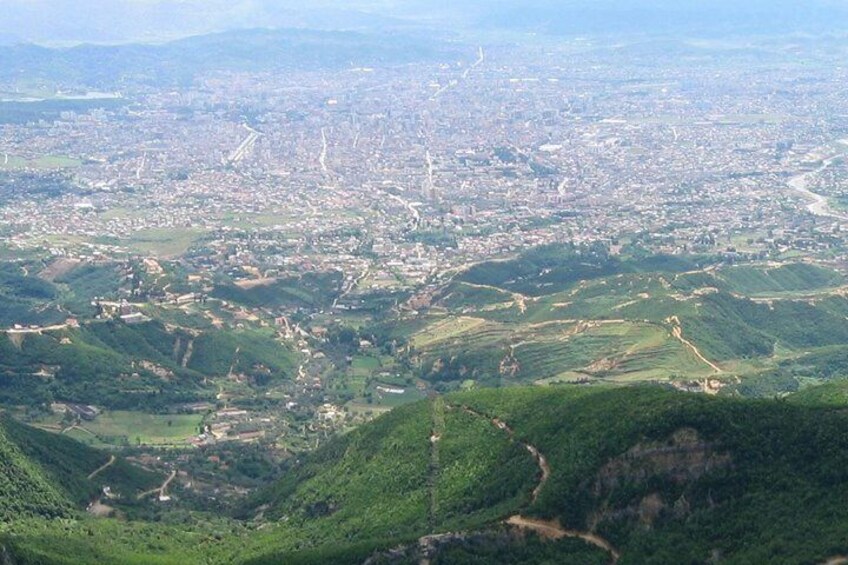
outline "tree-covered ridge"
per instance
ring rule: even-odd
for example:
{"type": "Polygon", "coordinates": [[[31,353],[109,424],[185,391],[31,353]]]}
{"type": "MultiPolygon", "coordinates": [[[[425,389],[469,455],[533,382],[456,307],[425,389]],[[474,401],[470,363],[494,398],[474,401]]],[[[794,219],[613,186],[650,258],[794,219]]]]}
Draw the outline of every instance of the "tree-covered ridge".
{"type": "Polygon", "coordinates": [[[231,372],[245,375],[258,385],[291,377],[296,370],[294,353],[267,333],[249,329],[235,330],[224,329],[190,333],[179,328],[169,328],[156,320],[131,326],[118,321],[97,321],[78,328],[67,328],[39,333],[0,335],[0,399],[9,404],[44,404],[57,400],[99,405],[117,409],[137,409],[141,407],[155,410],[178,403],[209,399],[214,396],[214,389],[204,383],[204,377],[225,376],[231,372]]]}
{"type": "MultiPolygon", "coordinates": [[[[848,422],[841,410],[799,406],[781,401],[748,401],[683,394],[654,387],[629,389],[576,389],[520,388],[481,390],[444,397],[446,406],[466,407],[510,424],[518,440],[534,445],[546,457],[552,472],[535,502],[528,499],[528,483],[524,483],[525,497],[488,514],[493,524],[515,512],[556,523],[573,530],[594,532],[622,551],[622,563],[702,562],[714,554],[734,562],[794,563],[819,561],[846,549],[840,533],[848,520],[848,513],[839,503],[845,480],[846,447],[842,430],[848,422]],[[808,507],[795,510],[796,500],[816,501],[808,507]]],[[[352,476],[369,475],[366,465],[349,465],[358,440],[345,437],[330,444],[312,459],[307,457],[290,479],[260,501],[280,510],[302,495],[299,490],[324,475],[342,485],[352,476]]],[[[402,410],[402,417],[385,417],[360,432],[369,445],[379,445],[403,429],[410,441],[428,431],[425,405],[402,410]]],[[[426,465],[425,446],[416,438],[414,454],[393,465],[398,477],[419,477],[414,484],[421,485],[421,468],[426,465]]],[[[446,414],[462,418],[463,429],[478,436],[477,454],[497,440],[486,436],[466,411],[447,410],[446,414]]],[[[498,467],[504,480],[519,481],[518,467],[538,482],[539,476],[526,452],[522,454],[529,465],[518,462],[498,467]]],[[[474,482],[477,499],[485,499],[495,483],[474,482]]],[[[303,527],[315,527],[328,518],[314,515],[312,520],[297,519],[303,527]]],[[[506,436],[484,416],[476,422],[506,436]]],[[[305,490],[319,496],[334,491],[326,487],[305,490]]],[[[404,482],[385,483],[390,491],[403,490],[404,482]]],[[[423,503],[417,496],[419,522],[423,503]]],[[[473,528],[473,521],[463,523],[461,529],[473,528]]],[[[439,455],[442,466],[446,461],[444,449],[439,455]]],[[[289,521],[295,515],[283,512],[289,521]]]]}
{"type": "Polygon", "coordinates": [[[0,520],[6,521],[35,516],[51,517],[69,516],[72,512],[71,502],[56,485],[52,484],[42,469],[25,455],[19,446],[7,434],[4,426],[0,426],[0,499],[0,520]]]}
{"type": "Polygon", "coordinates": [[[87,446],[69,438],[21,424],[7,415],[0,415],[0,423],[7,439],[17,446],[26,459],[41,470],[47,481],[77,508],[83,508],[90,502],[100,497],[104,486],[108,486],[118,502],[132,504],[136,495],[160,484],[163,480],[160,474],[148,471],[134,465],[119,457],[112,458],[111,454],[87,446]],[[97,469],[101,469],[95,476],[91,476],[97,469]]]}
{"type": "Polygon", "coordinates": [[[589,389],[580,391],[537,389],[465,392],[457,398],[477,409],[509,420],[519,436],[538,446],[548,457],[553,471],[549,485],[527,512],[542,518],[557,520],[567,527],[597,531],[622,551],[624,563],[702,562],[717,554],[731,562],[783,563],[818,562],[846,550],[843,534],[848,514],[839,502],[845,489],[846,440],[842,431],[848,422],[843,411],[796,405],[780,401],[743,401],[667,392],[653,387],[615,390],[589,389]]]}
{"type": "MultiPolygon", "coordinates": [[[[125,281],[121,267],[115,263],[81,263],[65,259],[58,259],[51,262],[38,260],[0,262],[0,302],[3,306],[0,310],[0,328],[7,328],[16,325],[50,325],[63,323],[70,317],[94,317],[95,311],[92,302],[97,298],[117,299],[125,281]]],[[[47,190],[53,186],[57,196],[70,190],[66,179],[57,177],[50,182],[43,180],[14,180],[13,184],[19,187],[26,187],[30,183],[34,185],[33,190],[47,190]]]]}
{"type": "Polygon", "coordinates": [[[80,514],[87,504],[101,497],[104,486],[109,486],[116,504],[133,503],[135,495],[161,482],[161,476],[132,465],[121,458],[112,458],[110,454],[91,448],[71,439],[20,424],[6,414],[0,414],[0,493],[0,521],[8,522],[37,517],[47,518],[70,517],[80,514]],[[111,464],[92,477],[92,473],[111,460],[111,464]]]}
{"type": "Polygon", "coordinates": [[[110,547],[114,552],[102,562],[148,562],[269,563],[313,563],[410,562],[426,555],[435,562],[499,562],[544,556],[557,562],[604,563],[610,554],[573,536],[593,535],[620,553],[620,563],[667,563],[719,561],[731,563],[816,563],[848,551],[844,537],[848,511],[841,502],[847,494],[846,412],[817,402],[758,401],[693,395],[654,387],[514,388],[450,394],[396,410],[353,432],[333,439],[315,452],[292,462],[280,482],[252,499],[243,512],[247,522],[202,522],[203,526],[120,524],[110,521],[72,523],[49,535],[36,535],[41,527],[32,521],[6,527],[14,536],[2,538],[7,552],[24,563],[80,563],[110,547]],[[507,526],[503,522],[516,516],[567,535],[561,543],[538,540],[531,525],[507,526]],[[545,460],[545,473],[525,446],[532,446],[545,460]],[[63,535],[71,541],[61,553],[63,535]]]}

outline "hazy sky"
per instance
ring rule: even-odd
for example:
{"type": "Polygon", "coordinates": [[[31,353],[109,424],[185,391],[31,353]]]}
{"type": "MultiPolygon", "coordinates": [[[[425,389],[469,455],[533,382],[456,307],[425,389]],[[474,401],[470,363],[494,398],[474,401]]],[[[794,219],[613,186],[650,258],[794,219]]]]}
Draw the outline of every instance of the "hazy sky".
{"type": "Polygon", "coordinates": [[[81,41],[112,42],[143,40],[156,40],[243,27],[306,27],[332,29],[372,29],[388,25],[403,25],[413,23],[499,28],[508,27],[530,31],[561,33],[630,32],[647,31],[707,33],[745,31],[773,33],[848,28],[848,0],[0,0],[3,8],[0,20],[0,40],[54,43],[81,41]]]}

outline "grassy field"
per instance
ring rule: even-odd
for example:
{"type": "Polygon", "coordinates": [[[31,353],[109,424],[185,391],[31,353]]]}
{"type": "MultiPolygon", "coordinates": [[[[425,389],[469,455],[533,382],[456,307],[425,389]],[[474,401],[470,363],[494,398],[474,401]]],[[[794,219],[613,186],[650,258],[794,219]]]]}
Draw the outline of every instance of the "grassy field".
{"type": "MultiPolygon", "coordinates": [[[[107,444],[120,445],[124,443],[161,446],[172,446],[185,445],[188,439],[199,434],[198,429],[203,419],[203,415],[161,415],[124,411],[110,411],[102,414],[93,421],[81,423],[81,427],[95,434],[100,441],[107,444]]],[[[86,441],[85,436],[81,435],[77,438],[86,441]]]]}
{"type": "Polygon", "coordinates": [[[351,365],[351,372],[356,377],[370,376],[381,368],[381,362],[378,358],[370,356],[360,356],[362,355],[353,357],[351,365]]]}
{"type": "Polygon", "coordinates": [[[376,382],[371,385],[370,390],[376,404],[382,407],[396,407],[423,399],[424,395],[415,386],[390,384],[376,382]],[[386,389],[404,389],[403,393],[399,394],[395,392],[387,392],[386,389]]]}
{"type": "Polygon", "coordinates": [[[80,160],[64,156],[45,156],[33,159],[27,159],[20,157],[10,155],[0,154],[0,170],[13,170],[28,169],[49,170],[78,167],[83,163],[80,160]]]}
{"type": "Polygon", "coordinates": [[[154,255],[160,257],[176,257],[183,254],[205,233],[201,230],[197,229],[153,229],[136,231],[127,243],[128,246],[137,251],[154,255]]]}
{"type": "Polygon", "coordinates": [[[364,402],[352,401],[345,405],[345,407],[352,415],[370,417],[386,413],[392,410],[393,406],[384,406],[376,404],[369,404],[364,402]]]}
{"type": "Polygon", "coordinates": [[[109,443],[100,438],[92,432],[81,428],[73,428],[63,434],[68,437],[94,448],[102,449],[115,447],[115,444],[109,443]]]}

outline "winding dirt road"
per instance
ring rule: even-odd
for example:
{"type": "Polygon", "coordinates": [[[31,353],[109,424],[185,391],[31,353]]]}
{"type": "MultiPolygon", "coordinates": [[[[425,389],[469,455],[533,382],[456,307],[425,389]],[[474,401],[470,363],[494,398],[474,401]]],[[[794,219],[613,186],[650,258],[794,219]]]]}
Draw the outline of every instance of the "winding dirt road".
{"type": "Polygon", "coordinates": [[[109,461],[88,475],[87,479],[91,480],[99,474],[104,471],[116,462],[116,457],[113,455],[111,455],[109,461]]]}
{"type": "MultiPolygon", "coordinates": [[[[620,560],[620,554],[610,542],[594,533],[567,529],[562,527],[558,521],[532,518],[517,514],[508,518],[504,523],[518,528],[535,532],[541,536],[550,539],[579,538],[609,553],[611,565],[615,565],[620,560]]],[[[551,475],[551,469],[547,460],[537,447],[517,439],[514,430],[503,421],[497,418],[491,418],[467,406],[461,406],[462,410],[478,417],[489,419],[494,426],[503,431],[512,439],[516,441],[532,454],[540,470],[541,476],[532,494],[532,502],[535,502],[551,475]]]]}
{"type": "Polygon", "coordinates": [[[583,540],[605,551],[610,554],[612,564],[617,563],[620,558],[620,554],[607,540],[593,533],[564,529],[557,521],[548,521],[524,517],[520,515],[515,515],[506,520],[506,523],[520,528],[534,531],[543,537],[551,539],[578,538],[583,540]]]}
{"type": "Polygon", "coordinates": [[[164,497],[169,484],[173,481],[177,474],[177,470],[173,470],[163,484],[159,487],[142,493],[137,496],[137,500],[141,500],[147,496],[154,494],[158,492],[160,498],[164,497]]]}
{"type": "Polygon", "coordinates": [[[721,368],[703,356],[699,349],[690,341],[683,337],[681,322],[677,316],[673,316],[668,319],[668,322],[673,324],[672,331],[672,335],[701,361],[706,364],[717,373],[721,373],[724,371],[721,368]]]}

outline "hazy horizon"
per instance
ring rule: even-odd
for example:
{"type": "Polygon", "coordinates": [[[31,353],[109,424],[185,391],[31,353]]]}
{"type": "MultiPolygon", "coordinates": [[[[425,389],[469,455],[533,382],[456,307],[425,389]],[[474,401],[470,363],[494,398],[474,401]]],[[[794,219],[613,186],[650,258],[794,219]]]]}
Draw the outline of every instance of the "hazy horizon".
{"type": "Polygon", "coordinates": [[[746,2],[691,0],[681,3],[667,1],[579,0],[566,1],[536,0],[529,2],[467,0],[463,2],[408,0],[353,0],[349,2],[319,0],[306,4],[289,0],[179,0],[7,0],[4,17],[0,24],[0,43],[28,42],[46,44],[154,42],[214,32],[257,27],[295,27],[315,29],[374,30],[411,26],[433,27],[456,31],[486,29],[573,35],[588,34],[649,33],[707,35],[762,34],[787,34],[803,32],[839,32],[848,22],[848,3],[831,0],[816,0],[802,4],[786,0],[773,2],[750,0],[746,2]]]}

